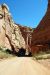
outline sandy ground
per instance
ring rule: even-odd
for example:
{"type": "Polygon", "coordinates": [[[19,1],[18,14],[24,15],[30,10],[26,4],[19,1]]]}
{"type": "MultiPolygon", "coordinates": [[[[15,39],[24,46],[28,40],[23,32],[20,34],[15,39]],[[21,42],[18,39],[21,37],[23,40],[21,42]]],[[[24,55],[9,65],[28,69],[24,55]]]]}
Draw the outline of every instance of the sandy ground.
{"type": "Polygon", "coordinates": [[[14,58],[0,61],[0,75],[50,75],[50,69],[47,68],[42,65],[31,58],[29,57],[16,57],[14,58]]]}
{"type": "Polygon", "coordinates": [[[46,67],[46,68],[50,69],[50,59],[41,59],[43,60],[39,60],[37,61],[46,67]]]}

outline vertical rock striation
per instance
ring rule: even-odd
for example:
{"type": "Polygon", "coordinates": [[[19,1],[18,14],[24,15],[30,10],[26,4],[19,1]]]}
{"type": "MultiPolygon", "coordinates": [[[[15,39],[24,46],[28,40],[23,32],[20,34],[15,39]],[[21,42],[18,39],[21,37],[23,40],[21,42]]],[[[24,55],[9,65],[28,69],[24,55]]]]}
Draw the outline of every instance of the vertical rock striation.
{"type": "Polygon", "coordinates": [[[15,24],[13,20],[9,11],[9,9],[7,5],[5,4],[1,5],[0,6],[0,46],[5,47],[8,49],[13,50],[17,51],[16,52],[21,48],[26,48],[25,45],[25,41],[21,33],[19,26],[15,24]]]}

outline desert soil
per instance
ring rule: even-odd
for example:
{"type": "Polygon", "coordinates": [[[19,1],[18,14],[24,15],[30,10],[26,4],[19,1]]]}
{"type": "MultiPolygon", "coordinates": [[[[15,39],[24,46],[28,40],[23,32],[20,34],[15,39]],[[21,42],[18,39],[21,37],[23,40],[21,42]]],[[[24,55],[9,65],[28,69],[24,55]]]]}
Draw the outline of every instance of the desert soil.
{"type": "Polygon", "coordinates": [[[29,57],[15,57],[13,58],[0,61],[0,75],[50,75],[50,69],[49,69],[36,61],[29,57]]]}
{"type": "Polygon", "coordinates": [[[38,60],[38,62],[47,68],[50,69],[50,59],[41,59],[43,60],[38,60]]]}

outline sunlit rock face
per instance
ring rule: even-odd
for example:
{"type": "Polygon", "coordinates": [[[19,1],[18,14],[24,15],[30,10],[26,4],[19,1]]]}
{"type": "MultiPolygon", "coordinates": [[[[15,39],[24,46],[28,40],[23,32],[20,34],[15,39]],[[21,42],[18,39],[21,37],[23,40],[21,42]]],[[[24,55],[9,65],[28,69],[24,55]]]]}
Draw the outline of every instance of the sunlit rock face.
{"type": "Polygon", "coordinates": [[[4,23],[5,25],[4,18],[4,13],[2,9],[2,6],[0,6],[0,46],[4,45],[5,43],[5,28],[4,30],[5,26],[4,23]],[[4,42],[3,43],[3,41],[4,41],[4,42]]]}
{"type": "Polygon", "coordinates": [[[8,48],[8,49],[17,51],[21,48],[25,48],[23,49],[27,48],[25,46],[25,41],[21,33],[19,26],[15,24],[13,20],[9,11],[9,9],[7,5],[5,4],[1,5],[0,6],[0,46],[2,46],[8,48]]]}
{"type": "MultiPolygon", "coordinates": [[[[45,15],[38,26],[37,27],[34,31],[32,37],[33,35],[32,42],[32,49],[35,50],[37,49],[34,49],[33,45],[37,47],[38,48],[40,47],[41,49],[41,47],[44,48],[44,49],[48,47],[49,49],[50,43],[50,0],[48,0],[48,6],[47,11],[45,15]],[[41,45],[42,46],[37,46],[37,45],[41,45]],[[45,45],[45,48],[44,47],[45,45]]],[[[38,50],[39,50],[40,49],[38,49],[38,50]]]]}
{"type": "Polygon", "coordinates": [[[16,46],[18,48],[24,48],[25,49],[26,48],[25,43],[25,41],[20,30],[19,26],[16,24],[13,25],[14,31],[12,35],[12,41],[16,46]]]}
{"type": "Polygon", "coordinates": [[[25,49],[29,52],[29,50],[33,53],[39,52],[37,51],[44,49],[42,50],[47,49],[45,50],[49,49],[50,45],[50,0],[48,0],[49,2],[48,1],[48,6],[47,11],[45,15],[38,26],[36,26],[38,27],[33,30],[35,31],[32,31],[32,29],[22,26],[19,25],[14,23],[14,22],[9,11],[9,9],[7,5],[6,4],[0,5],[0,46],[5,47],[8,49],[12,50],[16,50],[14,51],[18,52],[20,48],[24,48],[25,49]],[[32,32],[31,33],[30,35],[32,36],[30,40],[30,37],[27,38],[28,32],[28,31],[32,32]]]}

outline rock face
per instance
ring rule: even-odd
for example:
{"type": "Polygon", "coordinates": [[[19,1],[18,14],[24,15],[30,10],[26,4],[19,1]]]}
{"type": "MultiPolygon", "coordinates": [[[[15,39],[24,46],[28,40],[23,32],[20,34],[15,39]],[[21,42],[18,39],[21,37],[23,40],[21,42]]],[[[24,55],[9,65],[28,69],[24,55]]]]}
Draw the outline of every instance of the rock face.
{"type": "Polygon", "coordinates": [[[50,46],[50,0],[48,0],[48,6],[47,11],[45,15],[38,26],[37,27],[34,31],[32,37],[32,49],[33,51],[37,51],[41,49],[44,50],[45,49],[46,51],[48,47],[49,50],[50,46]]]}
{"type": "Polygon", "coordinates": [[[12,18],[10,12],[9,14],[9,9],[7,5],[4,4],[0,6],[0,46],[4,47],[11,50],[18,52],[20,50],[18,49],[24,48],[22,49],[26,49],[26,54],[27,56],[29,52],[35,53],[39,51],[40,50],[46,50],[50,49],[50,0],[48,0],[48,6],[47,11],[45,15],[38,26],[36,26],[38,27],[34,29],[34,31],[31,29],[27,27],[21,26],[19,24],[15,24],[12,18]]]}
{"type": "Polygon", "coordinates": [[[18,25],[21,31],[23,37],[24,37],[26,44],[26,49],[27,49],[27,51],[26,52],[28,53],[28,52],[31,52],[31,46],[32,44],[31,44],[31,40],[32,40],[32,34],[34,30],[34,28],[26,27],[26,26],[21,26],[21,25],[18,25]],[[27,51],[29,51],[27,52],[27,51]]]}
{"type": "Polygon", "coordinates": [[[13,20],[12,19],[10,12],[9,14],[9,9],[7,5],[5,4],[1,5],[0,6],[0,46],[5,47],[8,49],[13,50],[15,50],[17,52],[20,48],[24,48],[25,49],[26,48],[25,43],[25,41],[21,33],[19,26],[15,24],[13,20]]]}

